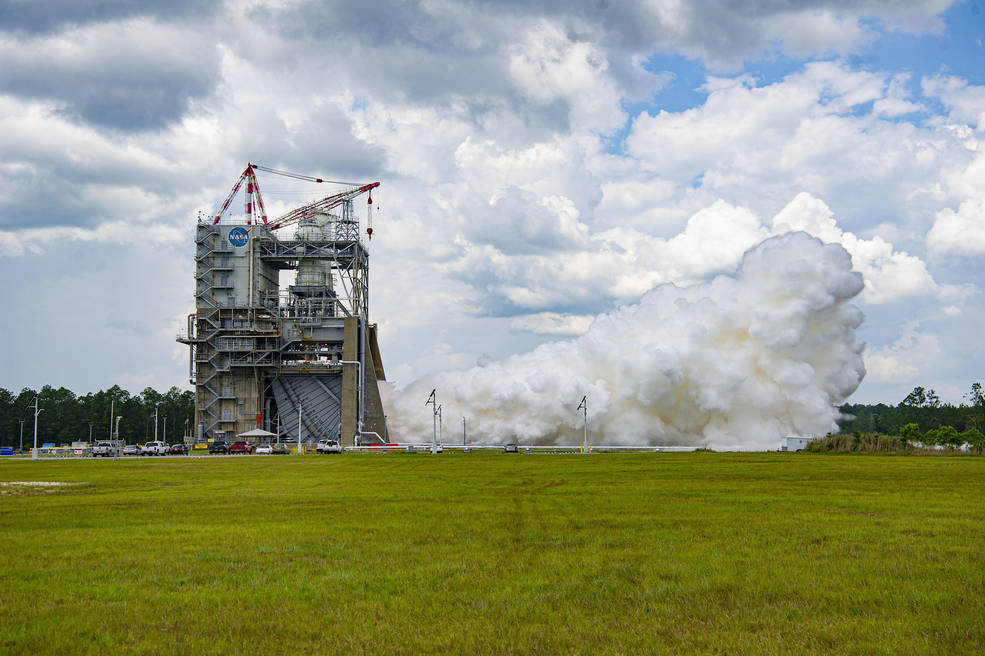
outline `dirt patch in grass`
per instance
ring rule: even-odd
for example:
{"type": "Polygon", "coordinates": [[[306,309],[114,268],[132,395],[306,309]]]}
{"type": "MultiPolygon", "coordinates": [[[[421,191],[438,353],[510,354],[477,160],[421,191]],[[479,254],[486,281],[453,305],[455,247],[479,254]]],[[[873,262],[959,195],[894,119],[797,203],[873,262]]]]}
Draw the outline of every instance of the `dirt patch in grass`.
{"type": "Polygon", "coordinates": [[[53,494],[61,492],[67,488],[78,487],[84,483],[76,482],[52,481],[0,481],[0,496],[21,496],[45,494],[53,494]]]}

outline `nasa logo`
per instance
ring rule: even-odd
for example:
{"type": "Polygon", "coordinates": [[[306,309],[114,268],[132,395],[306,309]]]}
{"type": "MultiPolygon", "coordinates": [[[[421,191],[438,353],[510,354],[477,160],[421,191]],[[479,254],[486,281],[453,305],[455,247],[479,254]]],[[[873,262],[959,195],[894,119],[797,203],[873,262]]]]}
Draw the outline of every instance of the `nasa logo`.
{"type": "Polygon", "coordinates": [[[241,247],[247,244],[249,237],[248,231],[242,227],[236,227],[229,231],[228,237],[229,243],[235,247],[241,247]]]}

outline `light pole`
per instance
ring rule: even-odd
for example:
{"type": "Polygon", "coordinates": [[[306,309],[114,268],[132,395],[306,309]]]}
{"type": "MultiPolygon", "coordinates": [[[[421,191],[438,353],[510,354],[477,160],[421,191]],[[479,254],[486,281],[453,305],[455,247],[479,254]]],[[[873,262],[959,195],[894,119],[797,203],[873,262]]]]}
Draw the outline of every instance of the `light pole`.
{"type": "Polygon", "coordinates": [[[163,426],[162,439],[165,443],[166,441],[166,435],[167,419],[167,415],[165,415],[163,419],[163,426]]]}
{"type": "Polygon", "coordinates": [[[92,423],[90,422],[88,422],[89,428],[89,442],[91,445],[92,441],[92,423]]]}
{"type": "Polygon", "coordinates": [[[114,432],[115,438],[118,442],[119,438],[119,433],[118,429],[119,423],[122,418],[122,416],[117,416],[115,419],[115,428],[114,432]]]}
{"type": "Polygon", "coordinates": [[[583,409],[584,423],[584,435],[582,449],[583,453],[590,453],[590,447],[588,442],[587,421],[587,395],[585,395],[576,409],[583,409]]]}
{"type": "Polygon", "coordinates": [[[437,413],[436,388],[431,392],[425,405],[432,405],[433,411],[433,439],[432,441],[433,445],[437,445],[437,413]]]}
{"type": "Polygon", "coordinates": [[[462,416],[463,434],[463,446],[467,445],[466,444],[466,420],[465,416],[462,416]]]}
{"type": "Polygon", "coordinates": [[[34,425],[34,446],[32,452],[32,459],[36,460],[38,456],[37,439],[37,431],[38,415],[45,409],[39,409],[39,395],[36,395],[35,400],[34,425]]]}
{"type": "Polygon", "coordinates": [[[23,427],[24,419],[22,418],[19,420],[20,424],[20,442],[19,453],[22,454],[23,452],[23,427]]]}
{"type": "Polygon", "coordinates": [[[298,427],[297,450],[297,455],[302,455],[301,446],[301,441],[302,419],[302,404],[299,398],[298,405],[298,427]]]}
{"type": "Polygon", "coordinates": [[[442,425],[442,407],[440,404],[437,409],[438,427],[438,443],[441,444],[443,436],[442,425]]]}
{"type": "Polygon", "coordinates": [[[156,443],[158,440],[158,407],[161,402],[155,402],[155,410],[154,419],[155,423],[154,440],[156,443]]]}

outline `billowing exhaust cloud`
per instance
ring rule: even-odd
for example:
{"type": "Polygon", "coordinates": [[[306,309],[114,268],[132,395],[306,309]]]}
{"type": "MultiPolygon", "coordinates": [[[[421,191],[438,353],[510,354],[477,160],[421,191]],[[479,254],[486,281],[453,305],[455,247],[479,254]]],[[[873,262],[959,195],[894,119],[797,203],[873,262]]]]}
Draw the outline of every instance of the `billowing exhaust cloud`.
{"type": "Polygon", "coordinates": [[[850,255],[840,245],[826,244],[801,231],[766,240],[744,254],[736,274],[685,287],[662,285],[645,294],[638,303],[598,316],[587,333],[577,339],[544,344],[530,352],[465,370],[435,374],[387,395],[392,437],[409,441],[430,440],[432,433],[431,407],[423,405],[433,387],[442,406],[446,441],[461,433],[461,416],[467,417],[469,441],[579,444],[582,436],[583,416],[576,408],[584,395],[588,397],[590,441],[597,444],[652,445],[685,445],[758,449],[775,448],[786,434],[823,434],[836,428],[837,406],[856,389],[864,376],[863,345],[854,334],[864,316],[850,301],[863,289],[862,275],[852,270],[850,255]]]}

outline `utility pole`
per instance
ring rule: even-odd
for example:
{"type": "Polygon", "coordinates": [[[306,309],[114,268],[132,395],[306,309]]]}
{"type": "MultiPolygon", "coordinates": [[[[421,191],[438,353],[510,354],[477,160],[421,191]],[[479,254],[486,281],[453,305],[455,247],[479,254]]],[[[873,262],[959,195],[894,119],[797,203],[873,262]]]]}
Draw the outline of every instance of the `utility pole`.
{"type": "Polygon", "coordinates": [[[90,422],[88,422],[89,428],[89,442],[91,445],[92,441],[92,423],[90,422]]]}
{"type": "Polygon", "coordinates": [[[20,425],[20,442],[19,453],[23,454],[23,426],[24,420],[22,417],[19,421],[20,425]]]}
{"type": "Polygon", "coordinates": [[[167,415],[165,415],[164,418],[163,422],[163,426],[162,441],[166,442],[166,437],[167,415]]]}
{"type": "Polygon", "coordinates": [[[590,453],[590,447],[588,442],[587,419],[587,395],[585,395],[581,401],[577,409],[582,409],[584,414],[584,435],[582,449],[583,453],[590,453]]]}
{"type": "Polygon", "coordinates": [[[158,440],[158,407],[161,402],[155,402],[155,409],[154,418],[155,422],[154,441],[157,442],[158,440]]]}
{"type": "Polygon", "coordinates": [[[443,440],[442,419],[442,407],[440,404],[437,409],[438,427],[438,442],[440,445],[443,440]]]}
{"type": "Polygon", "coordinates": [[[467,445],[466,444],[466,420],[465,416],[462,416],[463,434],[463,446],[467,445]]]}
{"type": "Polygon", "coordinates": [[[432,441],[433,445],[437,445],[437,421],[438,407],[436,399],[436,388],[431,390],[431,392],[425,405],[432,405],[433,413],[433,439],[432,441]]]}
{"type": "Polygon", "coordinates": [[[38,459],[37,437],[37,433],[38,415],[44,410],[39,408],[39,395],[40,394],[36,395],[34,400],[35,404],[34,419],[34,446],[32,452],[32,459],[38,459]]]}
{"type": "Polygon", "coordinates": [[[297,450],[297,455],[301,455],[301,441],[302,419],[302,404],[299,398],[298,407],[298,427],[297,450]]]}
{"type": "Polygon", "coordinates": [[[113,433],[113,423],[114,411],[115,397],[111,401],[111,414],[109,424],[109,432],[108,439],[112,441],[113,433]]]}

